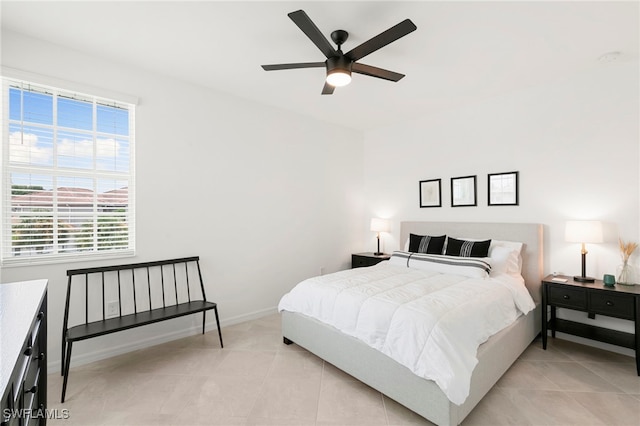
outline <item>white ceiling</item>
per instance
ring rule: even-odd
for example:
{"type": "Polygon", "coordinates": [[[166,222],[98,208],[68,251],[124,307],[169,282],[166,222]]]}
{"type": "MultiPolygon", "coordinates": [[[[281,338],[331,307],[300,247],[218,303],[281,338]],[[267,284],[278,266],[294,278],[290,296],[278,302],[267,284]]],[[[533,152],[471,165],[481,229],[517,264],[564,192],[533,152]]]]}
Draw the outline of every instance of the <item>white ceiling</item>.
{"type": "Polygon", "coordinates": [[[363,130],[394,123],[552,80],[565,78],[590,68],[607,65],[597,60],[603,53],[622,51],[621,61],[639,61],[639,2],[487,2],[475,1],[393,2],[367,1],[345,2],[273,2],[215,1],[181,2],[152,1],[138,2],[16,2],[1,0],[2,27],[17,32],[123,63],[348,127],[363,130]],[[324,70],[320,68],[265,72],[260,64],[324,61],[324,56],[288,17],[286,13],[303,8],[328,39],[332,30],[343,29],[351,34],[342,50],[347,51],[408,17],[419,29],[365,58],[360,62],[406,74],[398,84],[354,73],[353,83],[329,96],[320,96],[324,80],[324,70]]]}

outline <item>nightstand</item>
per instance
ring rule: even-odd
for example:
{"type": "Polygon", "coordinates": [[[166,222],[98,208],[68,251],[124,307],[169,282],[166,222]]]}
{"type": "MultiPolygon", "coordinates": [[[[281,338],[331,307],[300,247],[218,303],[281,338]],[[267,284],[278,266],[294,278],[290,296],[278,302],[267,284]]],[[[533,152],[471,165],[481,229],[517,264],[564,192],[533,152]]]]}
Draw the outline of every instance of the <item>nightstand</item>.
{"type": "Polygon", "coordinates": [[[362,253],[352,254],[352,268],[372,266],[382,261],[387,260],[392,256],[388,254],[376,255],[372,252],[366,252],[362,253]]]}
{"type": "Polygon", "coordinates": [[[639,356],[640,348],[640,286],[625,286],[617,284],[612,287],[605,287],[600,279],[592,283],[585,283],[574,281],[572,277],[550,275],[542,280],[542,337],[543,349],[546,349],[547,339],[547,330],[550,329],[554,338],[557,331],[607,343],[628,348],[635,350],[637,372],[640,377],[640,360],[639,356]],[[556,316],[556,307],[575,310],[587,313],[589,318],[593,318],[597,315],[602,315],[634,321],[635,327],[635,334],[618,331],[558,318],[556,316]],[[550,319],[547,318],[548,305],[550,308],[550,319]],[[563,279],[567,282],[558,281],[563,279]]]}

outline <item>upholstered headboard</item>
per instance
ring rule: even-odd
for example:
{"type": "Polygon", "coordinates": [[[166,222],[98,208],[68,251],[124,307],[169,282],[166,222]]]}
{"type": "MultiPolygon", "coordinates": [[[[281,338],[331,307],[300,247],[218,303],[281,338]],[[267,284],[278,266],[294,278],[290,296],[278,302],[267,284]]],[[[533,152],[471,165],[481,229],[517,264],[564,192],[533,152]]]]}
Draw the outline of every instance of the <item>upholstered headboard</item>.
{"type": "Polygon", "coordinates": [[[519,223],[481,223],[459,222],[401,222],[400,245],[402,248],[410,233],[422,235],[441,235],[445,234],[457,238],[491,239],[522,242],[524,245],[522,251],[523,264],[522,273],[527,287],[536,303],[541,301],[541,281],[543,277],[543,225],[539,224],[519,223]]]}

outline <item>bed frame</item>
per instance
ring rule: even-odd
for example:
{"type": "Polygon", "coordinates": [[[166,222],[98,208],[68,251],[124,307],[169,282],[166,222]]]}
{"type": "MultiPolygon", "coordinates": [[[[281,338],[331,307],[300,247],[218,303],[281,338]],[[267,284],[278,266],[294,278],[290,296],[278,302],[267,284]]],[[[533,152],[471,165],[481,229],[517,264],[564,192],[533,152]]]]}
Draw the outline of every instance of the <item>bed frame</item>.
{"type": "Polygon", "coordinates": [[[405,242],[410,233],[425,235],[447,235],[460,238],[494,239],[524,242],[522,274],[529,291],[536,302],[537,308],[521,317],[513,324],[493,336],[478,348],[478,364],[473,372],[469,397],[459,406],[451,403],[434,381],[421,378],[389,357],[354,338],[343,334],[334,328],[304,315],[282,311],[282,329],[285,342],[292,341],[328,362],[438,425],[458,425],[466,417],[540,332],[540,318],[541,282],[543,270],[543,226],[538,224],[498,223],[414,222],[401,222],[400,243],[405,242]]]}

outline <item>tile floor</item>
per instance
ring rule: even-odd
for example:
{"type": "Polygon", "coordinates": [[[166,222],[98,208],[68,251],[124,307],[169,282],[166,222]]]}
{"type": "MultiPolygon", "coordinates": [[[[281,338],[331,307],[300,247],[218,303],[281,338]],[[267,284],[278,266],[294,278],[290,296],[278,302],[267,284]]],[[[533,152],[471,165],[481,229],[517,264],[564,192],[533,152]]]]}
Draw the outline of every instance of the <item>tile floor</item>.
{"type": "MultiPolygon", "coordinates": [[[[431,425],[427,421],[296,345],[284,346],[280,331],[280,317],[276,314],[265,318],[223,328],[224,349],[220,350],[216,330],[71,369],[65,404],[59,403],[62,379],[58,373],[49,375],[49,409],[68,409],[69,419],[49,421],[50,425],[337,425],[431,425]]],[[[635,375],[635,364],[632,358],[558,339],[550,339],[548,350],[543,351],[539,340],[535,340],[462,424],[468,425],[640,425],[640,378],[635,375]]]]}

